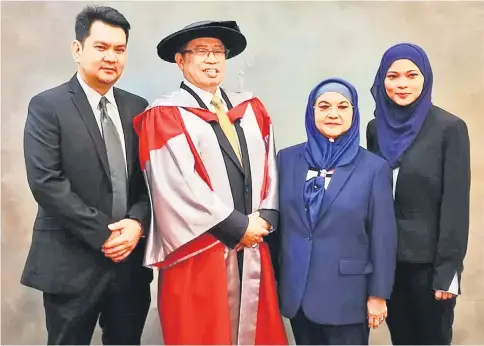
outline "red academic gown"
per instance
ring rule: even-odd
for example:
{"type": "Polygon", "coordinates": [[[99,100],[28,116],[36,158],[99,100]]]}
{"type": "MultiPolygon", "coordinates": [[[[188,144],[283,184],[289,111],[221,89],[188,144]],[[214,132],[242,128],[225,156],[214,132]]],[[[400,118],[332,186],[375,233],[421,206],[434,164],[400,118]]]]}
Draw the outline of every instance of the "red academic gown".
{"type": "MultiPolygon", "coordinates": [[[[158,300],[159,315],[165,344],[288,344],[279,309],[275,281],[268,247],[265,242],[254,248],[244,248],[244,263],[241,283],[238,276],[237,259],[235,251],[225,246],[207,231],[228,217],[234,208],[231,192],[224,163],[217,140],[209,121],[218,121],[215,114],[200,108],[186,91],[182,90],[157,101],[135,119],[134,124],[140,140],[140,159],[149,189],[153,212],[152,224],[148,234],[145,265],[160,269],[158,300]]],[[[272,124],[270,117],[259,100],[246,94],[228,94],[234,106],[228,113],[232,122],[239,120],[247,141],[252,181],[252,200],[253,212],[259,209],[278,209],[277,180],[272,124]]]]}

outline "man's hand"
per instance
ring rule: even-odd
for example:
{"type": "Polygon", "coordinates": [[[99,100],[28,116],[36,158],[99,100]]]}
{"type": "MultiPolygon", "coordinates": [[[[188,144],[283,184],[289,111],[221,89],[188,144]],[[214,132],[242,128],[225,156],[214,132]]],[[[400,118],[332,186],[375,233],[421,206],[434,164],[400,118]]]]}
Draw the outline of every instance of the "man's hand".
{"type": "Polygon", "coordinates": [[[108,225],[109,228],[113,233],[101,248],[105,255],[115,262],[120,262],[127,258],[136,246],[142,234],[142,230],[141,225],[137,221],[130,219],[123,219],[118,222],[108,225]]]}
{"type": "Polygon", "coordinates": [[[260,215],[259,212],[256,212],[253,214],[250,215],[257,215],[257,220],[262,227],[268,231],[270,230],[271,226],[267,221],[259,216],[260,215]]]}
{"type": "Polygon", "coordinates": [[[383,323],[387,316],[387,311],[386,300],[382,298],[378,297],[370,296],[367,301],[368,315],[368,322],[369,328],[374,329],[379,327],[379,325],[383,323]]]}
{"type": "Polygon", "coordinates": [[[251,247],[263,241],[263,236],[266,236],[270,227],[268,223],[259,216],[259,211],[249,215],[249,223],[247,229],[238,246],[237,245],[237,249],[243,246],[247,247],[251,247]]]}
{"type": "Polygon", "coordinates": [[[109,243],[111,241],[115,238],[119,236],[120,234],[121,236],[121,232],[119,230],[115,230],[114,232],[113,230],[110,236],[105,242],[105,244],[109,243]]]}
{"type": "Polygon", "coordinates": [[[445,300],[453,298],[455,295],[449,292],[438,290],[436,290],[435,293],[435,299],[438,300],[445,300]]]}

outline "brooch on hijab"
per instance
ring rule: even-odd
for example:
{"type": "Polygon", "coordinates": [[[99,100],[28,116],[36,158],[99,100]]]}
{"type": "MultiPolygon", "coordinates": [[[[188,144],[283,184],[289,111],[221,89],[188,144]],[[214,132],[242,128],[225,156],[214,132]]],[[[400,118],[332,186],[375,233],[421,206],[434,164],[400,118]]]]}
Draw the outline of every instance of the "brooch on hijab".
{"type": "Polygon", "coordinates": [[[308,180],[312,177],[321,177],[322,175],[323,179],[325,177],[330,177],[334,174],[329,172],[325,169],[319,170],[320,169],[310,167],[309,170],[310,171],[317,172],[317,175],[312,174],[308,174],[307,179],[308,180]]]}
{"type": "MultiPolygon", "coordinates": [[[[327,172],[324,168],[323,170],[319,170],[317,176],[318,177],[322,176],[324,180],[325,176],[326,178],[327,172]]],[[[319,190],[321,186],[316,183],[316,178],[313,182],[313,187],[315,191],[319,190]]]]}

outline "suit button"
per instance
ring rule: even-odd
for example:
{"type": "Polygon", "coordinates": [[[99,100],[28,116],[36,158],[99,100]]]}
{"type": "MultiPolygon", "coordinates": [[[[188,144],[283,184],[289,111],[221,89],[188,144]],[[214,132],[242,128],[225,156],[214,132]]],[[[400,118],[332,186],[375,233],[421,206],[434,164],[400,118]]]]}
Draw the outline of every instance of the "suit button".
{"type": "Polygon", "coordinates": [[[249,192],[249,188],[247,187],[246,186],[244,190],[246,194],[249,192]]]}

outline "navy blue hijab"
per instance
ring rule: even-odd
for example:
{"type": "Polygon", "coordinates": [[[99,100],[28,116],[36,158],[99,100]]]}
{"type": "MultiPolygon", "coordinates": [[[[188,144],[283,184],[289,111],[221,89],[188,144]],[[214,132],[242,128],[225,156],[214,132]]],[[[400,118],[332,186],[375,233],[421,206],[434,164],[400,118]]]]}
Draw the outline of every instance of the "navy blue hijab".
{"type": "MultiPolygon", "coordinates": [[[[321,172],[323,170],[329,171],[335,168],[351,163],[358,153],[359,149],[359,129],[360,119],[358,105],[358,96],[356,90],[353,85],[344,80],[334,78],[321,81],[311,92],[309,96],[306,110],[305,121],[307,135],[308,139],[305,145],[305,157],[310,168],[321,172]],[[341,86],[350,93],[350,99],[343,94],[352,103],[353,109],[353,118],[351,128],[332,142],[318,130],[315,123],[314,106],[317,99],[322,93],[320,92],[326,85],[334,83],[339,84],[340,88],[334,88],[328,87],[325,92],[331,91],[340,92],[341,86]]],[[[321,208],[325,192],[324,184],[326,180],[324,174],[319,175],[306,181],[304,189],[304,201],[307,208],[309,220],[312,228],[313,227],[321,208]]]]}
{"type": "Polygon", "coordinates": [[[392,168],[397,168],[400,164],[401,158],[407,149],[412,143],[418,134],[423,124],[432,105],[431,99],[433,82],[433,74],[429,60],[423,49],[416,45],[408,43],[401,43],[390,48],[384,53],[371,90],[374,99],[376,104],[375,113],[378,142],[381,155],[389,162],[392,168]],[[393,62],[400,59],[407,59],[412,61],[420,70],[424,77],[424,83],[422,92],[418,99],[408,106],[400,106],[390,99],[386,92],[384,83],[387,72],[393,62]]]}

